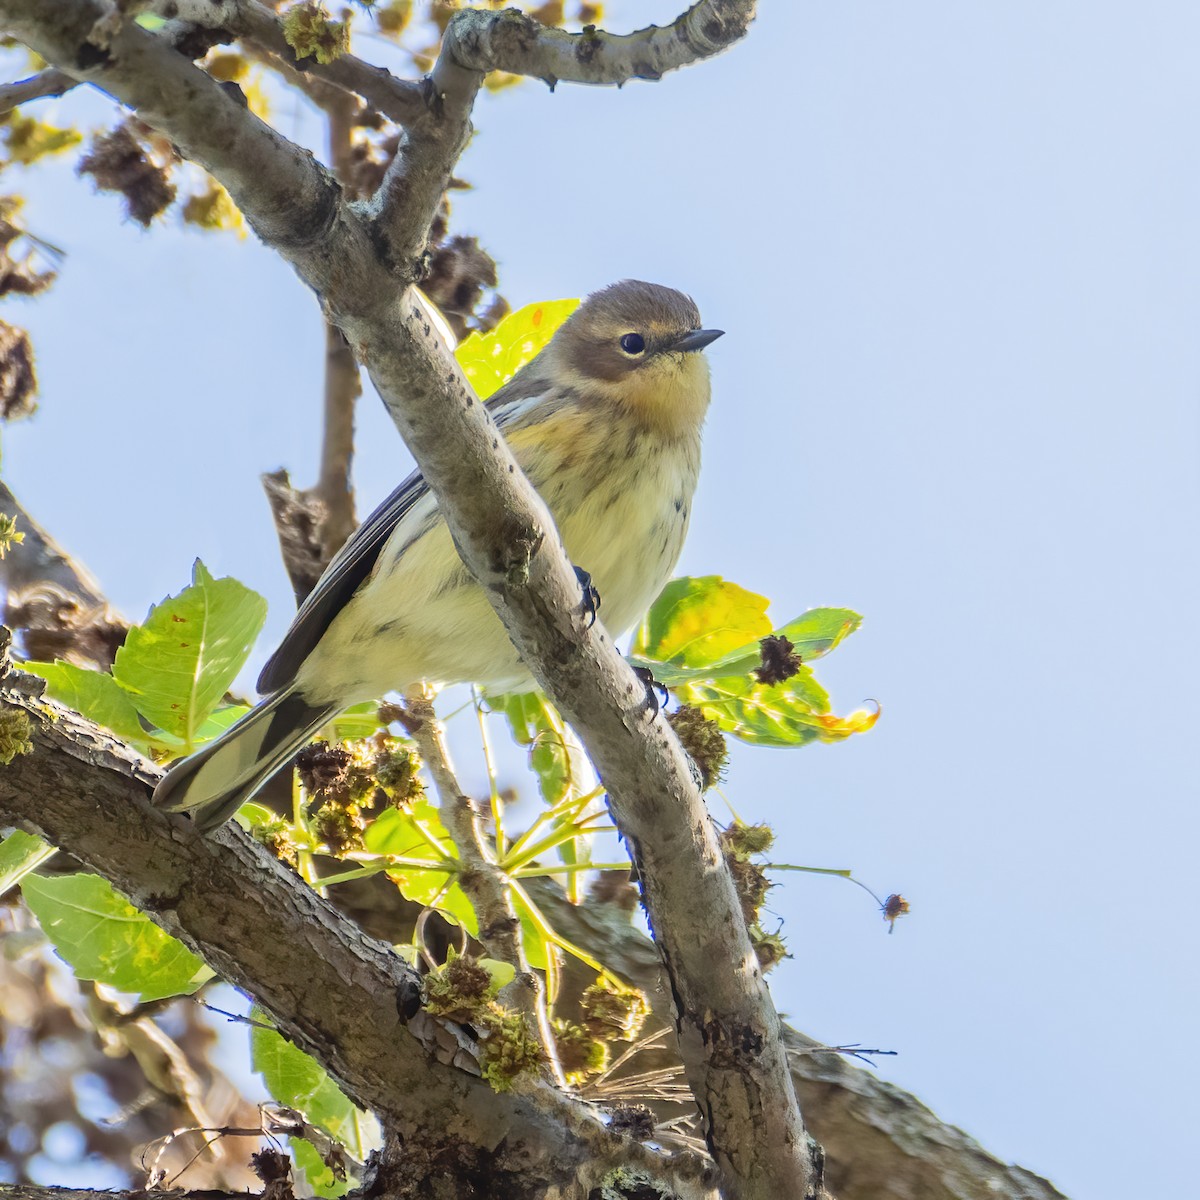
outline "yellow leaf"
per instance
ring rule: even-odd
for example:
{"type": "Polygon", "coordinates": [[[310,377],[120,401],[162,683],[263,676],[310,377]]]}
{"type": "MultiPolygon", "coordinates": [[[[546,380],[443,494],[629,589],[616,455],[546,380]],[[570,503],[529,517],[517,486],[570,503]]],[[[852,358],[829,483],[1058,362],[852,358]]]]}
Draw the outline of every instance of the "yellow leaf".
{"type": "Polygon", "coordinates": [[[839,741],[858,733],[864,733],[873,728],[881,714],[881,707],[877,705],[873,711],[862,709],[856,710],[844,717],[840,717],[833,713],[819,714],[816,719],[821,728],[820,739],[827,742],[839,741]]]}

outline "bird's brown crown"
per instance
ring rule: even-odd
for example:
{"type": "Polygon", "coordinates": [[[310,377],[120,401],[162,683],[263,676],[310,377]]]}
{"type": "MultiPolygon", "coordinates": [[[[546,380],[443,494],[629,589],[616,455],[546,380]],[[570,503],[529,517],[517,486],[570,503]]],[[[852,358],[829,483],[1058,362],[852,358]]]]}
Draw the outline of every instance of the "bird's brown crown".
{"type": "Polygon", "coordinates": [[[556,333],[531,369],[530,386],[548,382],[561,388],[563,399],[586,406],[600,402],[633,421],[636,427],[670,439],[682,437],[697,441],[710,398],[709,370],[702,349],[721,334],[719,330],[701,330],[699,312],[694,302],[680,291],[645,282],[626,279],[589,296],[556,333]]]}

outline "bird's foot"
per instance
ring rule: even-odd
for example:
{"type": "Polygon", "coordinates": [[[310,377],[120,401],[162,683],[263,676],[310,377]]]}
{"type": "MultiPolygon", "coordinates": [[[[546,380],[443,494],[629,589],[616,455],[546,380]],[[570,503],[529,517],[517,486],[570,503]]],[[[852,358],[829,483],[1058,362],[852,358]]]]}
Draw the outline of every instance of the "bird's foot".
{"type": "Polygon", "coordinates": [[[582,592],[582,602],[581,606],[588,619],[588,628],[595,624],[597,614],[601,604],[600,594],[593,584],[590,573],[576,565],[574,570],[582,592]]]}
{"type": "Polygon", "coordinates": [[[669,693],[667,688],[656,680],[651,670],[645,667],[633,667],[634,673],[643,684],[646,690],[646,702],[653,716],[657,716],[669,698],[669,693]]]}

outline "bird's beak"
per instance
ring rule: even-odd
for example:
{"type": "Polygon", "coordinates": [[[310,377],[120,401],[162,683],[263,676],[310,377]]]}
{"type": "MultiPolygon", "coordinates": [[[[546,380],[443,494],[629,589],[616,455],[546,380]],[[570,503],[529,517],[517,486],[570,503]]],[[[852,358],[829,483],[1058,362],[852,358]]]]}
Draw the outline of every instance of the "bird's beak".
{"type": "Polygon", "coordinates": [[[701,350],[723,335],[724,331],[713,329],[701,329],[688,332],[674,342],[669,349],[676,351],[688,352],[701,350]]]}

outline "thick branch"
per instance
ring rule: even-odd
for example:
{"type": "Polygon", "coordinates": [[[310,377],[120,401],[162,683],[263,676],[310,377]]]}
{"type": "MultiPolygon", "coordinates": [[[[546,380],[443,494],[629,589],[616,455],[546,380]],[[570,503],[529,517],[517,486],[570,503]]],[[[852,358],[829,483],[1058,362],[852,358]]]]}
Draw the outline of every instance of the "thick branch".
{"type": "Polygon", "coordinates": [[[469,9],[457,14],[448,27],[446,45],[455,62],[463,68],[483,72],[498,70],[540,78],[552,87],[559,82],[620,86],[632,79],[658,80],[666,73],[716,55],[744,37],[755,14],[757,0],[700,0],[666,27],[651,26],[631,34],[615,35],[591,28],[577,34],[546,26],[518,10],[491,12],[469,9]]]}
{"type": "Polygon", "coordinates": [[[4,1200],[248,1200],[245,1192],[226,1193],[208,1189],[132,1189],[124,1191],[79,1188],[51,1187],[25,1183],[0,1185],[0,1193],[4,1200]]]}
{"type": "Polygon", "coordinates": [[[71,711],[32,698],[33,678],[14,671],[3,686],[3,701],[29,715],[34,750],[0,769],[0,823],[18,824],[62,848],[113,882],[130,900],[271,1012],[284,1036],[319,1059],[359,1105],[376,1110],[389,1129],[410,1144],[444,1143],[447,1132],[486,1157],[489,1170],[524,1174],[532,1198],[556,1186],[564,1197],[582,1197],[623,1161],[647,1172],[675,1197],[714,1200],[702,1161],[686,1155],[671,1162],[609,1131],[592,1110],[543,1083],[533,1084],[522,1094],[496,1094],[478,1076],[474,1042],[462,1028],[415,1009],[420,987],[416,974],[385,945],[364,934],[233,823],[207,838],[194,833],[186,820],[166,817],[151,806],[148,795],[158,772],[71,711]]]}
{"type": "MultiPolygon", "coordinates": [[[[691,1085],[707,1121],[709,1143],[731,1194],[742,1198],[813,1194],[820,1184],[792,1090],[779,1024],[746,931],[737,897],[685,755],[667,726],[650,712],[640,683],[598,624],[590,629],[579,611],[577,582],[543,504],[527,484],[415,293],[396,294],[418,271],[414,259],[465,136],[479,75],[458,65],[445,48],[433,76],[438,89],[436,110],[416,126],[374,205],[361,214],[339,203],[336,185],[304,155],[227,97],[206,75],[135,26],[122,27],[105,58],[86,39],[98,15],[96,0],[64,0],[48,11],[36,0],[0,0],[0,20],[50,61],[95,81],[159,128],[224,184],[264,241],[284,255],[317,293],[367,368],[441,505],[464,561],[485,589],[527,664],[576,729],[605,781],[619,826],[640,853],[645,899],[676,999],[679,1042],[691,1085]]],[[[731,8],[713,0],[691,11],[731,8]]]]}

